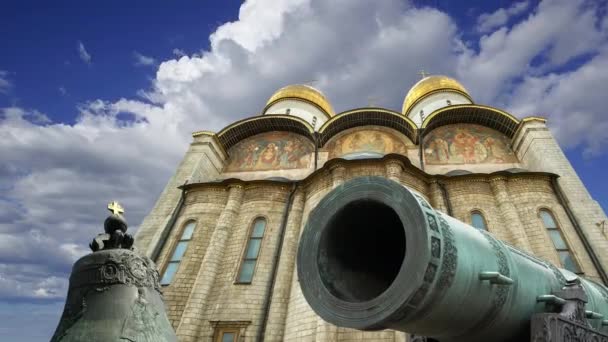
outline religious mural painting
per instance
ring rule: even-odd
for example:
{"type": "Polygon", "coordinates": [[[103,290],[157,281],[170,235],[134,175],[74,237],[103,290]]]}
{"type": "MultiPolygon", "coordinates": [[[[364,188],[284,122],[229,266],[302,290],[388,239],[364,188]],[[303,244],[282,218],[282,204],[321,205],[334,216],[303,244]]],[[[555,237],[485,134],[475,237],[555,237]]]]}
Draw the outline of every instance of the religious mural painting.
{"type": "Polygon", "coordinates": [[[229,152],[230,160],[225,170],[227,172],[255,171],[259,171],[283,169],[296,169],[307,168],[310,164],[311,154],[315,152],[313,143],[304,137],[299,135],[286,132],[270,132],[256,135],[250,138],[240,142],[231,148],[229,152]]]}
{"type": "Polygon", "coordinates": [[[325,147],[329,152],[329,159],[352,156],[357,154],[368,153],[383,155],[391,153],[406,154],[407,150],[406,143],[406,138],[390,129],[378,127],[363,127],[343,132],[329,142],[325,147]]]}
{"type": "Polygon", "coordinates": [[[467,164],[490,163],[514,163],[518,162],[516,157],[509,146],[509,140],[506,136],[495,130],[483,126],[472,124],[462,124],[456,126],[452,125],[444,126],[434,129],[425,139],[424,149],[425,161],[428,164],[467,164]]]}

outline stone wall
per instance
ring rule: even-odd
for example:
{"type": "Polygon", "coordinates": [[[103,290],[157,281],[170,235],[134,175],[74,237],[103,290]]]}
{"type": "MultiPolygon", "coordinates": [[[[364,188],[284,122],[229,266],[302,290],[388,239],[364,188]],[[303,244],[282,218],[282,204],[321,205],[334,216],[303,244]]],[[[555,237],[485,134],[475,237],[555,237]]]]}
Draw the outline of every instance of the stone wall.
{"type": "MultiPolygon", "coordinates": [[[[223,245],[221,258],[214,264],[205,263],[202,259],[208,254],[209,244],[226,204],[229,186],[205,186],[188,191],[186,203],[161,255],[159,265],[163,267],[184,223],[192,219],[198,221],[195,234],[173,283],[164,289],[170,318],[182,340],[210,339],[214,334],[211,321],[249,321],[241,341],[254,341],[260,325],[274,254],[278,246],[279,228],[290,191],[290,184],[267,183],[261,184],[243,185],[241,202],[234,214],[223,245]],[[253,220],[259,216],[267,218],[267,227],[252,284],[236,284],[235,280],[253,220]],[[208,279],[211,274],[215,275],[201,308],[189,311],[195,315],[183,316],[184,310],[196,297],[193,288],[203,279],[208,279]],[[204,265],[215,265],[215,270],[200,269],[204,265]],[[195,325],[196,329],[182,329],[188,325],[195,325]]],[[[414,189],[435,203],[446,203],[443,195],[437,188],[437,179],[422,177],[418,170],[407,168],[400,160],[367,161],[333,163],[326,172],[319,172],[299,185],[288,223],[265,337],[267,341],[354,341],[358,340],[389,341],[404,341],[405,334],[391,331],[363,332],[332,326],[324,322],[313,313],[301,293],[295,269],[295,257],[298,237],[306,223],[309,213],[332,188],[350,179],[365,175],[374,175],[388,177],[414,189]]],[[[528,249],[541,258],[558,264],[558,258],[549,238],[537,215],[539,208],[548,208],[553,211],[576,258],[586,275],[597,280],[597,274],[578,237],[550,186],[550,176],[523,176],[515,174],[498,179],[494,176],[462,176],[439,180],[445,188],[454,217],[469,223],[471,210],[479,210],[484,214],[490,232],[502,240],[523,249],[528,249]],[[499,194],[492,182],[505,182],[506,194],[499,194]],[[516,215],[521,224],[521,230],[514,229],[510,215],[516,215]],[[501,201],[511,201],[508,207],[501,206],[501,201]]]]}
{"type": "MultiPolygon", "coordinates": [[[[247,182],[266,177],[265,171],[242,172],[242,181],[230,180],[223,183],[204,183],[234,175],[221,173],[228,157],[211,134],[198,135],[151,212],[143,222],[137,235],[138,248],[150,255],[159,242],[163,247],[157,264],[163,270],[185,224],[192,219],[197,222],[196,230],[173,281],[164,290],[169,317],[181,341],[211,340],[218,321],[228,325],[232,322],[240,329],[240,341],[255,341],[261,324],[275,254],[278,248],[283,216],[292,187],[290,183],[272,182],[247,182]],[[236,278],[253,221],[257,217],[267,218],[267,225],[252,284],[236,284],[236,278]],[[181,191],[176,187],[188,179],[202,184],[190,187],[175,223],[168,227],[168,221],[178,206],[181,191]],[[164,228],[169,229],[168,239],[160,241],[164,228]]],[[[362,332],[333,326],[323,321],[310,309],[301,292],[295,268],[295,258],[299,237],[306,224],[310,212],[332,188],[352,178],[372,175],[386,177],[409,187],[426,197],[436,209],[447,213],[450,208],[455,218],[470,224],[470,212],[475,209],[483,214],[490,232],[499,239],[558,265],[560,260],[538,215],[540,208],[552,211],[575,258],[587,277],[599,281],[599,275],[574,225],[560,201],[551,182],[551,175],[544,173],[502,173],[450,176],[433,175],[433,170],[421,171],[415,158],[418,148],[413,145],[407,145],[407,155],[413,163],[401,158],[392,158],[344,161],[327,159],[329,151],[320,151],[320,169],[291,170],[284,174],[298,180],[288,218],[268,314],[265,341],[406,341],[406,334],[392,331],[362,332]]],[[[471,171],[488,173],[514,166],[542,172],[553,172],[560,175],[559,182],[579,222],[604,266],[608,260],[608,243],[594,224],[605,217],[602,209],[590,196],[541,120],[525,121],[510,144],[520,163],[476,165],[471,171]]],[[[450,165],[451,170],[463,167],[458,165],[450,165]]]]}

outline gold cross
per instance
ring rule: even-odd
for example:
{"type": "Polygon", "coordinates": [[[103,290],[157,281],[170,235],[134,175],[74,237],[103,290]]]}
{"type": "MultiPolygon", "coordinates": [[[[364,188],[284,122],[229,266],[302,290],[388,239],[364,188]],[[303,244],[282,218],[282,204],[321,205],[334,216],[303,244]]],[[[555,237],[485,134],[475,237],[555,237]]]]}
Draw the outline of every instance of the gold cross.
{"type": "Polygon", "coordinates": [[[109,211],[116,215],[121,215],[124,213],[124,209],[123,208],[118,202],[114,201],[113,201],[109,203],[107,207],[109,211]]]}
{"type": "Polygon", "coordinates": [[[421,78],[424,78],[430,75],[430,74],[426,72],[423,70],[422,70],[417,74],[421,76],[421,78]]]}

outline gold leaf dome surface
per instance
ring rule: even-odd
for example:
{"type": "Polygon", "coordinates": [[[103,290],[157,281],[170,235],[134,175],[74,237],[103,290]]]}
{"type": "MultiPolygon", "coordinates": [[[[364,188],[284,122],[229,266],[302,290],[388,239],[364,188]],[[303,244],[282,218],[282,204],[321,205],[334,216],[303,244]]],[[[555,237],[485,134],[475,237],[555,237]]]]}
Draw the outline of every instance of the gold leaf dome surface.
{"type": "Polygon", "coordinates": [[[458,81],[443,75],[432,75],[424,78],[418,82],[410,89],[405,98],[403,103],[402,112],[403,114],[407,115],[409,111],[414,105],[416,103],[427,95],[440,91],[455,91],[466,97],[473,102],[467,91],[458,81]]]}
{"type": "Polygon", "coordinates": [[[267,102],[265,110],[266,110],[273,104],[282,99],[287,99],[292,98],[303,100],[317,106],[318,107],[330,116],[334,116],[335,114],[330,103],[324,95],[318,90],[311,86],[298,84],[286,86],[280,89],[273,94],[267,102]]]}

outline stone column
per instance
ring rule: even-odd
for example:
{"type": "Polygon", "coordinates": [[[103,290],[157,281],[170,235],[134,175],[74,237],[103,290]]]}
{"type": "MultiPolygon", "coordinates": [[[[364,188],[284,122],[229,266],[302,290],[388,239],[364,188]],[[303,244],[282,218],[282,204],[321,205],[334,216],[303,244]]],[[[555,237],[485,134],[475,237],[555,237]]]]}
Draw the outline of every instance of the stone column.
{"type": "Polygon", "coordinates": [[[398,160],[392,159],[387,161],[385,165],[387,178],[394,181],[398,183],[401,183],[400,179],[403,171],[404,166],[402,162],[398,160]]]}
{"type": "Polygon", "coordinates": [[[302,221],[303,211],[305,200],[305,195],[303,191],[298,190],[294,195],[293,203],[288,217],[287,228],[284,238],[281,256],[280,256],[275,285],[272,298],[267,324],[265,336],[265,341],[283,341],[289,299],[291,294],[291,287],[293,278],[298,245],[302,221]]]}
{"type": "Polygon", "coordinates": [[[346,169],[343,164],[334,164],[334,165],[330,167],[330,171],[332,179],[332,184],[333,188],[335,188],[343,183],[344,183],[345,179],[346,169]]]}
{"type": "Polygon", "coordinates": [[[229,238],[235,219],[238,215],[242,201],[244,191],[242,185],[229,185],[228,199],[225,206],[219,218],[211,237],[210,242],[200,267],[194,284],[178,327],[177,332],[178,337],[181,342],[194,341],[198,340],[198,335],[202,327],[206,323],[201,319],[207,307],[208,296],[213,286],[220,265],[223,260],[223,256],[228,238],[229,238]]]}
{"type": "MultiPolygon", "coordinates": [[[[316,337],[315,341],[319,342],[323,342],[338,341],[338,327],[331,324],[319,317],[317,318],[316,337]]],[[[336,164],[330,167],[330,171],[332,179],[332,183],[333,189],[344,183],[345,179],[346,169],[343,164],[336,164]]]]}
{"type": "Polygon", "coordinates": [[[506,178],[502,177],[494,177],[490,179],[490,185],[496,201],[505,226],[509,229],[515,246],[527,252],[533,252],[523,224],[520,219],[519,215],[507,190],[506,178]]]}
{"type": "Polygon", "coordinates": [[[433,208],[447,214],[447,210],[444,195],[437,180],[433,179],[430,183],[430,201],[433,208]]]}

